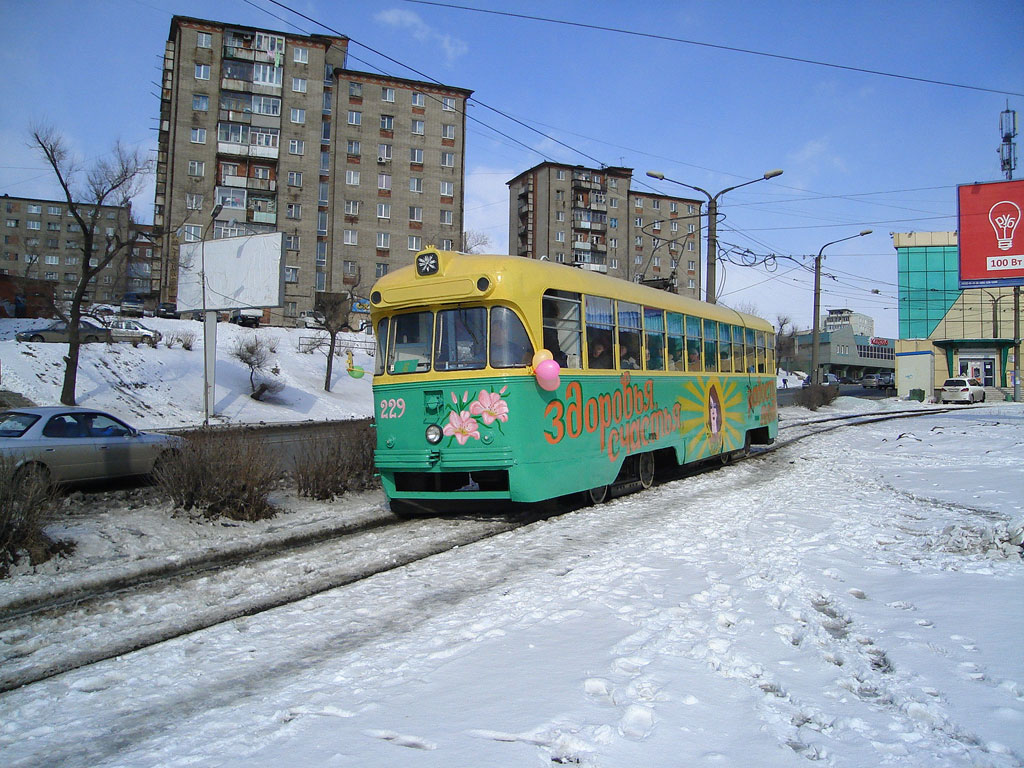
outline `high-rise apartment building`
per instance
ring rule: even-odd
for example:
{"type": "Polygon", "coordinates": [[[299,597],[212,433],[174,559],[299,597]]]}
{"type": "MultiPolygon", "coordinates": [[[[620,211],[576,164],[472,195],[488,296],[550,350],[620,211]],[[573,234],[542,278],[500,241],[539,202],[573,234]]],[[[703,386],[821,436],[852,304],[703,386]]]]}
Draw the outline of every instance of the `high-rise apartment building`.
{"type": "Polygon", "coordinates": [[[511,253],[529,258],[552,260],[634,281],[674,282],[676,293],[699,298],[701,268],[700,203],[695,200],[632,189],[632,169],[621,167],[594,169],[545,161],[510,180],[509,249],[511,253]]]}
{"type": "Polygon", "coordinates": [[[316,292],[350,290],[365,296],[377,275],[411,262],[414,252],[426,244],[457,243],[463,226],[465,114],[466,89],[346,70],[347,37],[307,36],[175,16],[165,49],[154,224],[167,230],[160,243],[164,254],[163,298],[174,301],[177,293],[177,255],[180,242],[275,231],[283,232],[286,252],[284,309],[271,311],[272,321],[290,325],[314,308],[316,292]]]}
{"type": "MultiPolygon", "coordinates": [[[[83,241],[82,228],[71,214],[66,201],[19,198],[4,195],[0,202],[3,211],[2,246],[0,253],[0,274],[52,281],[56,300],[71,299],[82,277],[83,241]]],[[[132,224],[130,207],[98,206],[79,203],[79,211],[92,222],[98,258],[102,256],[105,238],[116,236],[128,241],[133,232],[142,231],[133,250],[118,257],[100,271],[84,296],[86,303],[117,303],[126,294],[136,294],[155,303],[159,288],[159,264],[154,257],[151,240],[144,226],[132,224]]]]}

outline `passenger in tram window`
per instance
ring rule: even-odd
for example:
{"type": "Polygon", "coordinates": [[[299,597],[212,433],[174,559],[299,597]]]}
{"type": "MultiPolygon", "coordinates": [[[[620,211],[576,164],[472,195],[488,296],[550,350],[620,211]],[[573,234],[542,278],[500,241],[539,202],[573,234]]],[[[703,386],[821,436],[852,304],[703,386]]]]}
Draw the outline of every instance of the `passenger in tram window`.
{"type": "Polygon", "coordinates": [[[676,337],[669,337],[668,344],[669,370],[673,370],[680,371],[684,369],[682,358],[683,353],[682,346],[682,340],[676,337]]]}
{"type": "Polygon", "coordinates": [[[627,345],[622,345],[620,349],[620,367],[624,369],[639,369],[636,352],[627,345]]]}
{"type": "Polygon", "coordinates": [[[588,340],[588,367],[598,369],[611,369],[613,366],[612,354],[610,346],[610,340],[605,333],[595,332],[588,340]]]}

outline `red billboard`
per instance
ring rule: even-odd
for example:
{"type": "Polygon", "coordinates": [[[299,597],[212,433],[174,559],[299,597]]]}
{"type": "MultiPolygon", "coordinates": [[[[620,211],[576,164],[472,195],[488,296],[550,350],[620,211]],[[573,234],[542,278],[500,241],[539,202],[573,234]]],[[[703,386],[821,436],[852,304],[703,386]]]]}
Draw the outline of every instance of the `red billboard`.
{"type": "Polygon", "coordinates": [[[959,283],[961,289],[989,286],[1005,286],[1024,285],[1024,226],[1020,226],[1021,214],[1024,209],[1024,180],[963,185],[958,187],[958,211],[960,268],[959,283]]]}

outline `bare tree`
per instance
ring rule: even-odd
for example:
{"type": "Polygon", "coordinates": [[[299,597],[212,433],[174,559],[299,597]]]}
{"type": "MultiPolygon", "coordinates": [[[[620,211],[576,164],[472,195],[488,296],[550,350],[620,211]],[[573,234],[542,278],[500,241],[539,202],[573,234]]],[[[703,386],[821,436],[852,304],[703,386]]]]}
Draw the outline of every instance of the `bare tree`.
{"type": "Polygon", "coordinates": [[[55,173],[68,205],[68,212],[80,228],[82,237],[80,251],[82,255],[81,275],[69,304],[67,315],[69,340],[64,379],[60,400],[65,405],[75,405],[78,366],[80,350],[79,327],[84,297],[100,271],[116,259],[130,253],[141,235],[131,220],[130,201],[139,192],[152,165],[138,150],[130,150],[119,142],[115,144],[110,157],[99,159],[90,169],[84,169],[72,155],[61,135],[52,128],[43,127],[32,130],[32,144],[45,158],[55,173]],[[120,206],[130,211],[127,232],[115,227],[112,235],[102,234],[100,206],[120,206]]]}
{"type": "Polygon", "coordinates": [[[467,230],[462,233],[462,240],[460,250],[463,253],[484,253],[491,243],[490,236],[481,231],[471,230],[467,230]]]}
{"type": "MultiPolygon", "coordinates": [[[[777,336],[776,340],[777,372],[785,362],[792,363],[795,357],[796,347],[795,342],[796,330],[789,315],[779,314],[776,319],[777,336]]],[[[790,370],[790,366],[785,369],[790,370]]]]}
{"type": "Polygon", "coordinates": [[[352,294],[348,292],[317,292],[316,297],[314,318],[316,323],[316,327],[328,333],[329,341],[324,389],[330,393],[333,370],[333,364],[337,341],[337,334],[349,326],[349,317],[352,305],[352,294]]]}

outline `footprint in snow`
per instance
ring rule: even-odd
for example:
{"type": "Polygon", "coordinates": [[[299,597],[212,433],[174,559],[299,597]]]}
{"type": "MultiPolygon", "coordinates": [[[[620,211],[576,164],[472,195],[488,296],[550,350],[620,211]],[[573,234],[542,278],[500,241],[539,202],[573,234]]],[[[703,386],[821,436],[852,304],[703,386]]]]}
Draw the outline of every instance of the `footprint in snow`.
{"type": "Polygon", "coordinates": [[[393,731],[385,730],[369,730],[364,732],[365,735],[391,742],[397,745],[410,748],[426,750],[433,750],[437,748],[437,745],[429,741],[414,736],[404,735],[393,731]]]}
{"type": "Polygon", "coordinates": [[[653,709],[636,703],[627,707],[619,723],[619,731],[624,737],[636,740],[643,740],[650,734],[654,727],[654,718],[653,709]]]}

